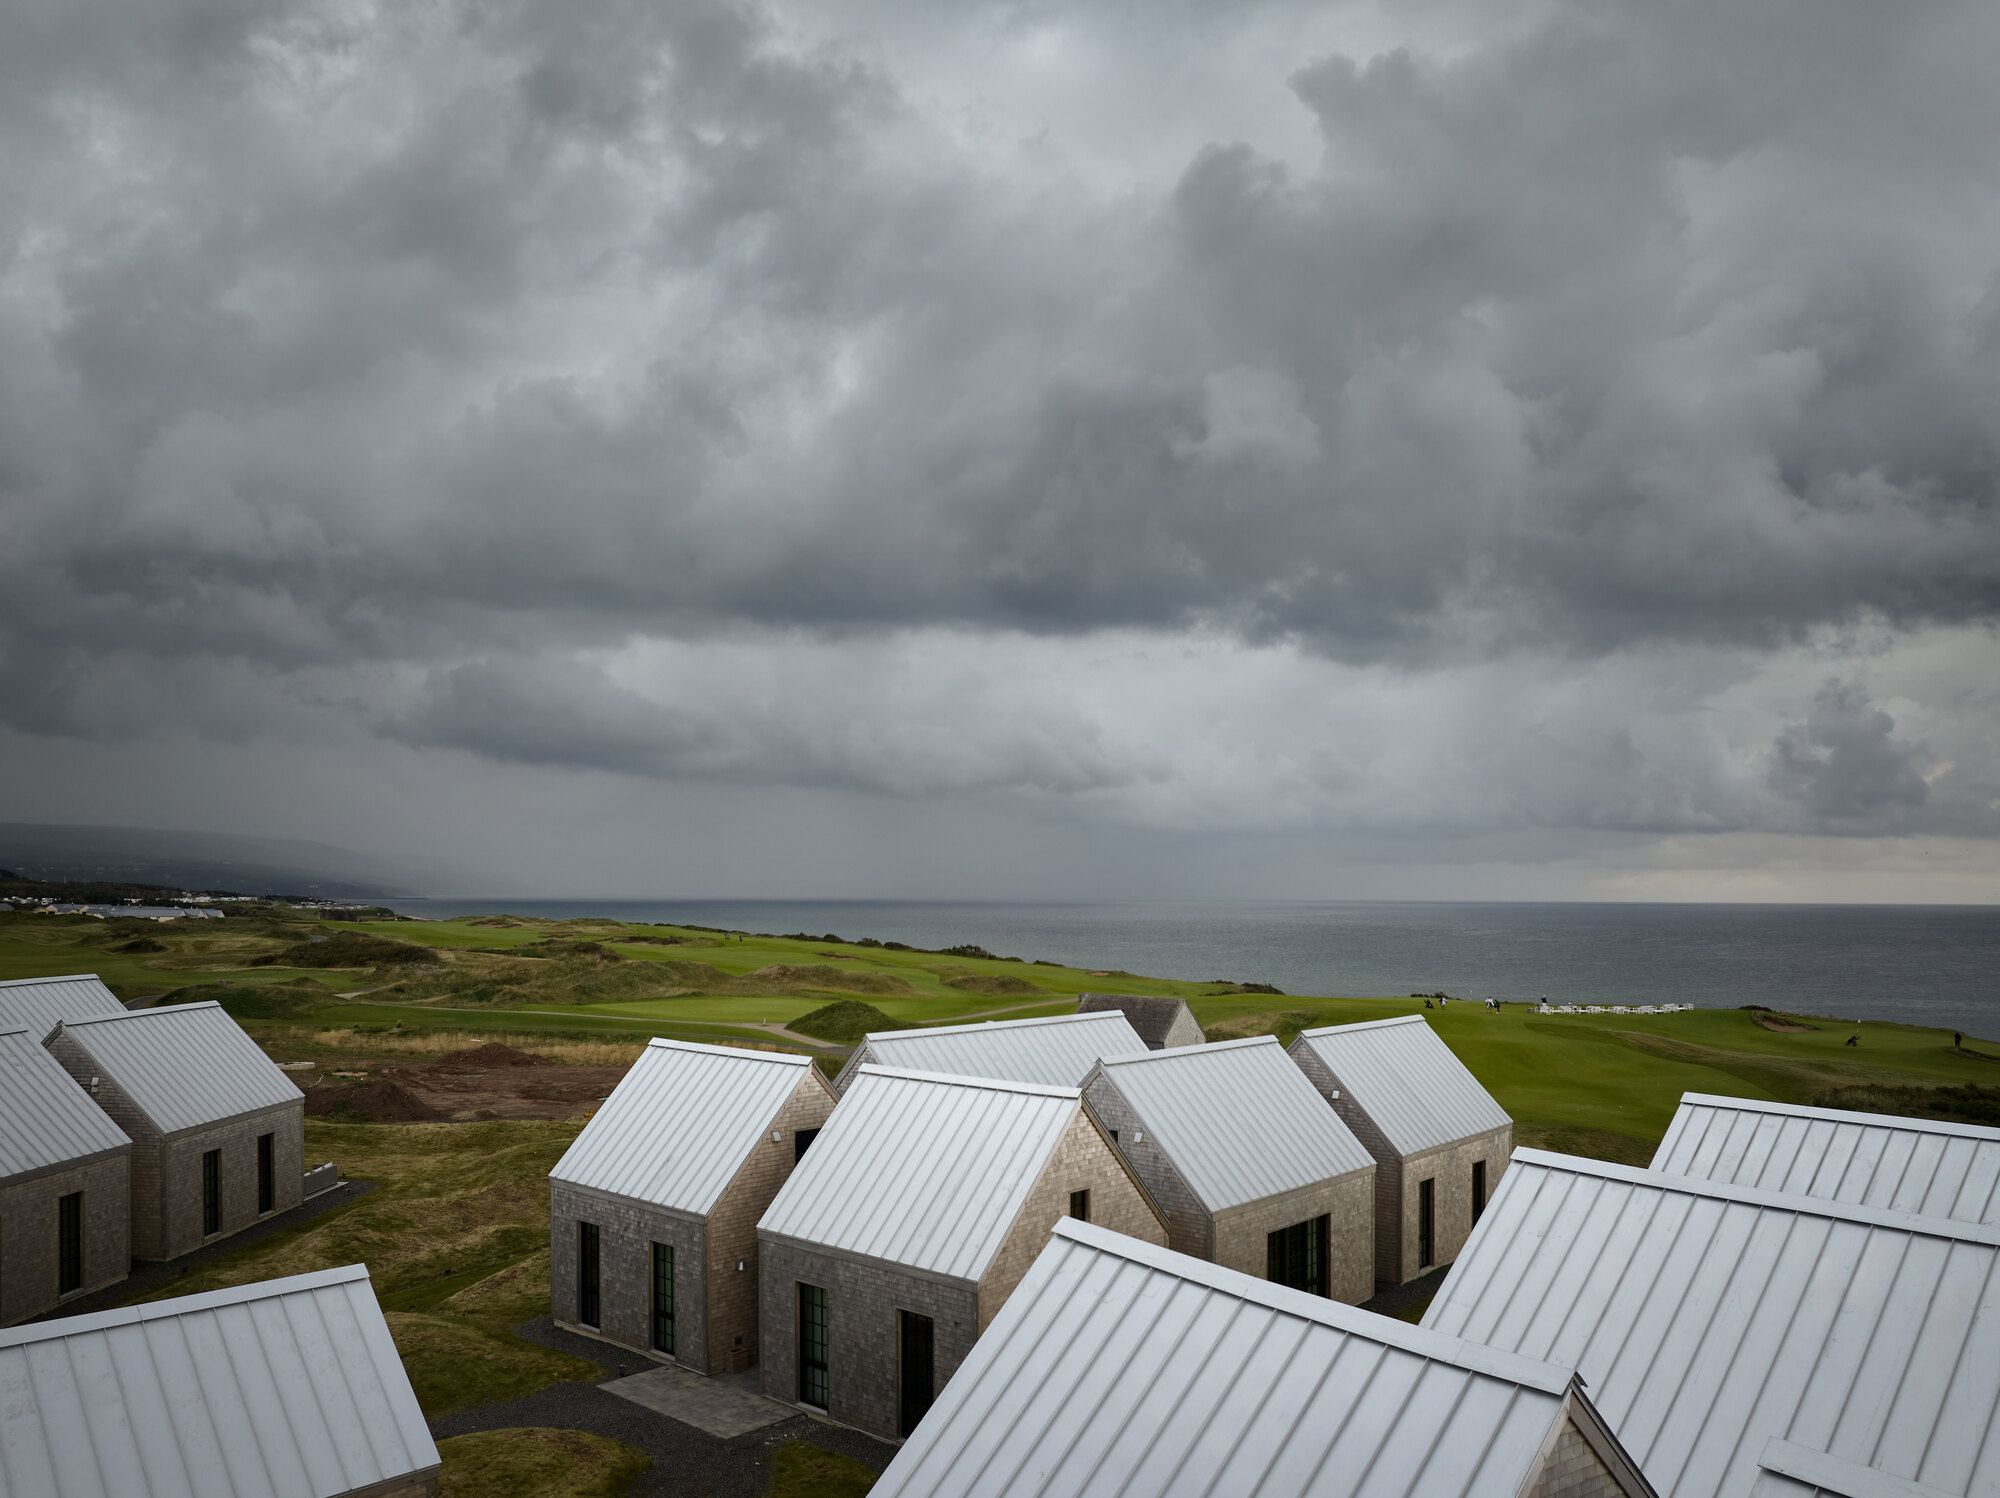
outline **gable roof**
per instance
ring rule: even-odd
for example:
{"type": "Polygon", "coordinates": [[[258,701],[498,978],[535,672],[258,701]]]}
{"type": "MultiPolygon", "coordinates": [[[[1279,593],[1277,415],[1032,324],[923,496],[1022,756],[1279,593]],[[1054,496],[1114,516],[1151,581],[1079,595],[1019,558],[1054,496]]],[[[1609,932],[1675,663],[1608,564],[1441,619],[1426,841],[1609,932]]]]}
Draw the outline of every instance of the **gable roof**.
{"type": "Polygon", "coordinates": [[[40,1037],[28,1029],[0,1030],[0,1181],[105,1156],[132,1147],[128,1137],[39,1044],[40,1037]]]}
{"type": "Polygon", "coordinates": [[[1721,1182],[1973,1222],[2000,1223],[2000,1129],[1687,1093],[1653,1158],[1650,1168],[1721,1182]]]}
{"type": "Polygon", "coordinates": [[[1265,1036],[1105,1059],[1094,1072],[1121,1095],[1206,1208],[1212,1212],[1373,1167],[1376,1162],[1272,1037],[1265,1036]]]}
{"type": "Polygon", "coordinates": [[[861,1066],[873,1064],[901,1070],[990,1078],[1048,1086],[1077,1087],[1100,1057],[1147,1053],[1147,1046],[1121,1012],[1096,1014],[1076,1014],[871,1033],[851,1057],[834,1084],[843,1091],[861,1066]]]}
{"type": "Polygon", "coordinates": [[[1201,1028],[1188,1004],[1179,997],[1085,993],[1079,996],[1078,1013],[1122,1012],[1151,1050],[1165,1048],[1177,1024],[1184,1019],[1197,1037],[1202,1036],[1201,1028]]]}
{"type": "Polygon", "coordinates": [[[1408,1155],[1508,1126],[1513,1121],[1419,1014],[1389,1019],[1300,1031],[1291,1050],[1309,1049],[1336,1076],[1339,1085],[1370,1118],[1400,1154],[1408,1155]]]}
{"type": "Polygon", "coordinates": [[[2000,1302],[1995,1292],[2000,1229],[1733,1186],[1521,1148],[1425,1317],[1424,1326],[1578,1368],[1599,1408],[1658,1489],[1679,1498],[1741,1498],[1759,1481],[1760,1455],[1772,1438],[1958,1495],[2000,1488],[2000,1302]]]}
{"type": "Polygon", "coordinates": [[[60,1032],[74,1039],[162,1135],[169,1135],[266,1107],[301,1100],[302,1093],[215,1001],[202,1002],[125,1012],[115,1016],[62,1022],[60,1032]]]}
{"type": "Polygon", "coordinates": [[[437,1467],[440,1460],[363,1267],[359,1265],[0,1331],[0,1498],[327,1498],[437,1467]]]}
{"type": "Polygon", "coordinates": [[[1872,1498],[1952,1498],[1940,1490],[1773,1437],[1759,1457],[1760,1475],[1751,1492],[1752,1498],[1872,1498]]]}
{"type": "Polygon", "coordinates": [[[1537,1472],[1555,1429],[1573,1415],[1618,1454],[1569,1370],[1502,1353],[1270,1283],[1079,1222],[1066,1220],[872,1490],[878,1498],[969,1498],[974,1495],[1249,1494],[1262,1498],[1516,1495],[1537,1472]]]}
{"type": "Polygon", "coordinates": [[[760,1231],[960,1279],[977,1280],[997,1252],[1051,1153],[1081,1109],[1080,1090],[984,1079],[898,1071],[866,1065],[758,1224],[760,1231]]]}
{"type": "Polygon", "coordinates": [[[614,1193],[673,1210],[706,1216],[761,1139],[780,1109],[809,1074],[825,1084],[810,1057],[705,1045],[655,1038],[650,1043],[549,1174],[551,1179],[614,1193]]]}
{"type": "Polygon", "coordinates": [[[58,977],[0,981],[0,1029],[29,1028],[37,1041],[43,1040],[59,1021],[122,1014],[128,1011],[95,974],[83,974],[58,977]]]}

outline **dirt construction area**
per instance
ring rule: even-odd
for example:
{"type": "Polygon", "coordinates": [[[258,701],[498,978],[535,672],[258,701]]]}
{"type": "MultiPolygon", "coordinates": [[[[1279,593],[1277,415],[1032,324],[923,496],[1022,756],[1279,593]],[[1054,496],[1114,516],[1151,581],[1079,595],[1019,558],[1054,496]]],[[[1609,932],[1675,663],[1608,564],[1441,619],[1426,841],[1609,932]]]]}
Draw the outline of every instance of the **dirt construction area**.
{"type": "Polygon", "coordinates": [[[509,1119],[559,1120],[581,1118],[594,1111],[626,1072],[627,1067],[562,1064],[494,1041],[420,1062],[384,1061],[380,1056],[349,1062],[333,1059],[287,1069],[305,1094],[305,1113],[335,1120],[388,1123],[509,1119]]]}

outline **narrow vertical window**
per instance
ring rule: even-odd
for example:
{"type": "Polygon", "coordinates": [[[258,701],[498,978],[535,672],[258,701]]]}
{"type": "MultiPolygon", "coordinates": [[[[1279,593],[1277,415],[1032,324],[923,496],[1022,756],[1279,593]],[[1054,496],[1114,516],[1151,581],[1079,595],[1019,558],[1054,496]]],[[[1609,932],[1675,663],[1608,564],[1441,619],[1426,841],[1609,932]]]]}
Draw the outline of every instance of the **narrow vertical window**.
{"type": "Polygon", "coordinates": [[[825,1410],[829,1405],[827,1292],[824,1288],[800,1282],[798,1288],[798,1401],[825,1410]]]}
{"type": "Polygon", "coordinates": [[[220,1149],[206,1151],[202,1156],[202,1190],[203,1236],[209,1236],[221,1231],[221,1190],[220,1149]]]}
{"type": "Polygon", "coordinates": [[[595,1328],[600,1325],[601,1295],[600,1238],[598,1225],[579,1221],[578,1256],[578,1320],[583,1325],[595,1328]]]}
{"type": "Polygon", "coordinates": [[[67,1294],[81,1288],[83,1281],[82,1215],[83,1193],[77,1192],[62,1196],[58,1203],[58,1294],[67,1294]]]}
{"type": "Polygon", "coordinates": [[[674,1332],[674,1250],[671,1246],[655,1243],[652,1247],[652,1345],[654,1350],[670,1354],[675,1351],[674,1332]]]}
{"type": "Polygon", "coordinates": [[[802,1158],[817,1136],[819,1128],[797,1130],[794,1134],[794,1156],[795,1164],[802,1158]]]}
{"type": "Polygon", "coordinates": [[[267,1133],[257,1137],[257,1210],[259,1214],[267,1213],[273,1210],[275,1203],[274,1149],[274,1134],[267,1133]]]}
{"type": "Polygon", "coordinates": [[[1472,1187],[1471,1210],[1472,1221],[1476,1223],[1482,1215],[1485,1208],[1487,1197],[1486,1161],[1475,1161],[1472,1165],[1472,1187]]]}
{"type": "Polygon", "coordinates": [[[1433,1264],[1435,1257],[1435,1179],[1426,1179],[1419,1183],[1419,1219],[1418,1226],[1419,1268],[1428,1268],[1433,1264]]]}
{"type": "Polygon", "coordinates": [[[1069,1217],[1083,1221],[1090,1221],[1090,1193],[1088,1189],[1072,1191],[1069,1195],[1069,1217]]]}
{"type": "Polygon", "coordinates": [[[934,1323],[932,1318],[907,1311],[899,1311],[899,1434],[906,1437],[912,1434],[934,1401],[934,1323]]]}

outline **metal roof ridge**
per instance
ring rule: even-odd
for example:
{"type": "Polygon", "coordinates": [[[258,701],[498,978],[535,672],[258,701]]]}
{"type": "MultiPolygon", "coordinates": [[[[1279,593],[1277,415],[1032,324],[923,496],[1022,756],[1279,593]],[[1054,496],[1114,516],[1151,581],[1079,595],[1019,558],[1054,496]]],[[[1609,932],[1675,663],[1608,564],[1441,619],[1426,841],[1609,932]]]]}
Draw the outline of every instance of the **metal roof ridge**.
{"type": "Polygon", "coordinates": [[[1417,1356],[1510,1381],[1560,1397],[1581,1380],[1575,1370],[1419,1326],[1277,1284],[1118,1233],[1100,1225],[1066,1217],[1058,1220],[1052,1234],[1206,1287],[1417,1356]]]}
{"type": "Polygon", "coordinates": [[[1550,1168],[1690,1195],[1733,1201],[1751,1206],[1865,1224],[1900,1231],[2000,1248],[2000,1224],[1978,1224],[1733,1184],[1526,1147],[1516,1147],[1512,1163],[1538,1164],[1550,1168]]]}
{"type": "Polygon", "coordinates": [[[209,1000],[166,1006],[159,1006],[138,1010],[129,1010],[119,1014],[96,1015],[58,1021],[61,1025],[70,1028],[88,1024],[96,1024],[157,1015],[182,1013],[203,1009],[221,1010],[218,1001],[209,1000]]]}
{"type": "Polygon", "coordinates": [[[1757,1462],[1760,1468],[1851,1498],[1954,1498],[1947,1491],[1774,1436],[1766,1444],[1757,1462]]]}
{"type": "Polygon", "coordinates": [[[0,1329],[0,1349],[96,1332],[114,1327],[167,1319],[232,1305],[324,1288],[337,1284],[370,1279],[367,1265],[358,1263],[283,1278],[253,1282],[171,1299],[0,1329]]]}
{"type": "Polygon", "coordinates": [[[651,1037],[647,1043],[647,1049],[657,1048],[742,1059],[765,1061],[800,1066],[812,1065],[812,1057],[788,1052],[772,1052],[749,1048],[692,1042],[664,1037],[651,1037]]]}
{"type": "Polygon", "coordinates": [[[1296,1039],[1312,1038],[1333,1033],[1350,1033],[1371,1029],[1377,1029],[1399,1024],[1424,1023],[1421,1012],[1376,1020],[1355,1022],[1340,1025],[1324,1026],[1299,1031],[1296,1039]]]}
{"type": "MultiPolygon", "coordinates": [[[[1069,1013],[1012,1020],[975,1021],[945,1026],[918,1026],[913,1028],[866,1033],[863,1041],[870,1042],[886,1039],[909,1038],[976,1031],[1020,1028],[1052,1024],[1084,1022],[1102,1022],[1117,1011],[1086,1013],[1069,1013]]],[[[1051,995],[1048,1002],[1063,1002],[1063,996],[1051,995]]]]}
{"type": "Polygon", "coordinates": [[[1191,1059],[1223,1051],[1266,1045],[1279,1045],[1274,1034],[1177,1047],[1122,1056],[1100,1058],[1099,1065],[1106,1066],[1191,1059]]]}
{"type": "Polygon", "coordinates": [[[74,974],[0,980],[0,988],[29,985],[79,981],[102,981],[97,973],[78,973],[74,974]]]}
{"type": "Polygon", "coordinates": [[[895,1079],[917,1081],[1080,1101],[1082,1096],[1081,1088],[1070,1088],[948,1073],[940,1073],[889,1067],[868,1063],[860,1067],[858,1075],[877,1075],[895,1079]]]}
{"type": "Polygon", "coordinates": [[[0,1039],[15,1035],[28,1035],[32,1038],[32,1031],[26,1026],[14,1026],[0,1029],[0,1039]]]}
{"type": "Polygon", "coordinates": [[[1958,1137],[2000,1141],[2000,1127],[1845,1110],[1719,1095],[1684,1092],[1681,1101],[1682,1107],[1690,1104],[1724,1107],[1791,1117],[1854,1123],[1867,1126],[1903,1128],[1918,1132],[1946,1134],[1958,1137]]]}

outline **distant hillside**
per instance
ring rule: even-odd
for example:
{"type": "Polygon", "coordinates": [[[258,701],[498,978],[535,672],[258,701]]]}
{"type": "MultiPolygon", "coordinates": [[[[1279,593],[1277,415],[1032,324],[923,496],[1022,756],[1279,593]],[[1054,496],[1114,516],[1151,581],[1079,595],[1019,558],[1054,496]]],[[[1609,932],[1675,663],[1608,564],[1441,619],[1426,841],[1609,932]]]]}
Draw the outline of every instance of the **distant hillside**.
{"type": "Polygon", "coordinates": [[[230,890],[248,894],[279,893],[339,899],[374,899],[419,894],[420,875],[350,851],[314,842],[189,831],[49,824],[0,823],[0,866],[25,880],[129,886],[145,885],[190,890],[230,890]]]}

